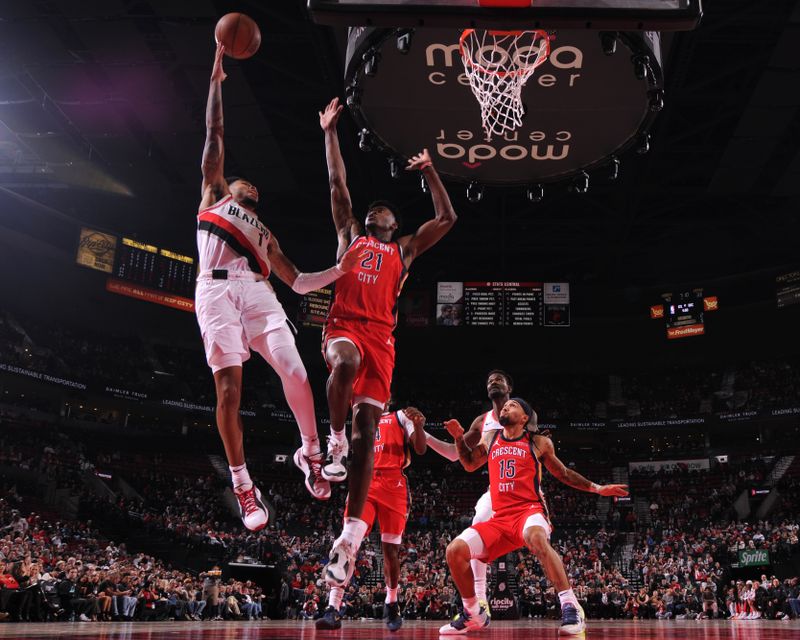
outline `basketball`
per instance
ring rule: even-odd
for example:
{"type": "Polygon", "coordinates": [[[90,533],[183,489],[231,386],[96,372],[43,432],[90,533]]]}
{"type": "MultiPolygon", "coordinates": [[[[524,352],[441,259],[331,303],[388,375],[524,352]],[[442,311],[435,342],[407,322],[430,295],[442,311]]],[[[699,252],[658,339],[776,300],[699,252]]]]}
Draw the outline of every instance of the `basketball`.
{"type": "Polygon", "coordinates": [[[246,15],[241,13],[227,13],[217,23],[215,29],[215,39],[225,46],[225,54],[235,59],[248,59],[256,53],[261,43],[261,34],[256,22],[246,15]]]}

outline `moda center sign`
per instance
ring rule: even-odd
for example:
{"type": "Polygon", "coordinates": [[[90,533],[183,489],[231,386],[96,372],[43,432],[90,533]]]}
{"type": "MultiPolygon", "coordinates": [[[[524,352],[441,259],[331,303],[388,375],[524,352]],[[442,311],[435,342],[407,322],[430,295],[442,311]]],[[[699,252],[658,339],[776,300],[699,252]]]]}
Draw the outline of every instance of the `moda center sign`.
{"type": "MultiPolygon", "coordinates": [[[[660,36],[656,32],[621,33],[614,55],[605,55],[597,31],[558,31],[549,56],[524,87],[522,96],[526,111],[521,128],[489,139],[482,128],[479,104],[472,93],[459,50],[457,29],[415,29],[407,54],[398,51],[396,30],[361,27],[350,30],[346,63],[346,81],[351,111],[359,126],[367,130],[373,142],[389,154],[408,157],[428,147],[440,173],[453,178],[487,184],[528,184],[556,181],[603,164],[636,143],[638,137],[650,127],[656,112],[650,109],[650,99],[662,84],[660,36]],[[644,78],[637,78],[632,58],[646,56],[650,63],[644,78]]],[[[500,50],[483,53],[505,59],[521,58],[536,48],[536,44],[523,51],[500,50]]]]}

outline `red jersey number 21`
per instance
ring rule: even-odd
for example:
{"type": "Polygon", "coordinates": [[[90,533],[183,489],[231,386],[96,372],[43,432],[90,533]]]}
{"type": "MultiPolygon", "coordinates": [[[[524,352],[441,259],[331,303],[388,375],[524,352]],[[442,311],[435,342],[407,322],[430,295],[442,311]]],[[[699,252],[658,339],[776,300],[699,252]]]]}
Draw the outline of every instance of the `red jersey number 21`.
{"type": "Polygon", "coordinates": [[[361,268],[373,270],[373,262],[375,262],[374,271],[381,271],[382,259],[382,253],[378,253],[377,256],[374,251],[367,250],[364,258],[361,263],[361,268]]]}

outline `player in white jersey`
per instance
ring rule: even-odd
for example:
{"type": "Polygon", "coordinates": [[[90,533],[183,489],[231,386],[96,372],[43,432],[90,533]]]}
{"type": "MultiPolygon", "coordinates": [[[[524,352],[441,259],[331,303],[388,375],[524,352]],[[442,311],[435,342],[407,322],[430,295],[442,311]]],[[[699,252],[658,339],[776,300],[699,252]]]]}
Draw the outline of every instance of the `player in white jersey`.
{"type": "MultiPolygon", "coordinates": [[[[471,448],[479,444],[484,433],[491,432],[504,429],[498,418],[502,408],[510,398],[513,385],[510,375],[501,370],[494,370],[488,373],[486,387],[488,396],[492,401],[493,405],[491,410],[476,417],[464,437],[465,441],[471,448]]],[[[480,603],[486,611],[490,611],[486,590],[487,580],[487,563],[472,558],[471,563],[473,573],[475,577],[475,593],[480,603]]],[[[460,459],[455,444],[442,441],[427,433],[427,443],[430,448],[449,460],[454,461],[460,459]]],[[[489,489],[480,497],[475,506],[475,515],[472,523],[476,524],[488,521],[494,514],[489,489]]]]}
{"type": "Polygon", "coordinates": [[[222,65],[224,47],[218,44],[211,76],[206,116],[207,135],[202,160],[202,197],[199,209],[197,238],[199,255],[199,269],[196,293],[196,311],[208,363],[213,373],[217,395],[216,419],[231,471],[234,491],[240,505],[243,522],[248,529],[259,530],[268,524],[268,511],[246,468],[243,446],[243,427],[239,412],[242,380],[242,365],[250,356],[251,349],[263,356],[281,378],[285,396],[301,431],[302,447],[294,454],[294,463],[305,473],[307,489],[318,499],[330,498],[330,484],[321,477],[322,456],[318,437],[313,398],[307,374],[295,344],[293,329],[267,278],[272,271],[296,292],[303,294],[329,284],[354,267],[359,257],[352,252],[345,254],[338,265],[319,273],[301,273],[282,252],[276,239],[255,212],[258,202],[258,189],[242,178],[224,178],[223,120],[221,84],[225,77],[222,65]]]}

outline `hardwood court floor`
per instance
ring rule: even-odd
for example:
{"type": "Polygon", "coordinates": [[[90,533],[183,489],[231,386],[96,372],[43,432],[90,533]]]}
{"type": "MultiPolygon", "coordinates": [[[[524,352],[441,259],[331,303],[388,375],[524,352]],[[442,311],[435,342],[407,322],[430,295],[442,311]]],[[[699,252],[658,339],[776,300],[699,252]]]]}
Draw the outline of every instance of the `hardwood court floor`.
{"type": "MultiPolygon", "coordinates": [[[[340,631],[317,631],[312,622],[284,621],[241,622],[81,623],[0,623],[0,638],[79,640],[260,640],[264,639],[337,640],[386,640],[393,638],[412,640],[433,640],[439,638],[438,630],[441,623],[412,621],[406,622],[399,632],[391,633],[378,621],[346,621],[340,631]]],[[[590,621],[584,638],[592,640],[800,640],[800,622],[755,621],[590,621]]],[[[529,620],[513,622],[494,622],[489,628],[468,637],[502,640],[557,640],[557,623],[550,621],[529,620]]]]}

